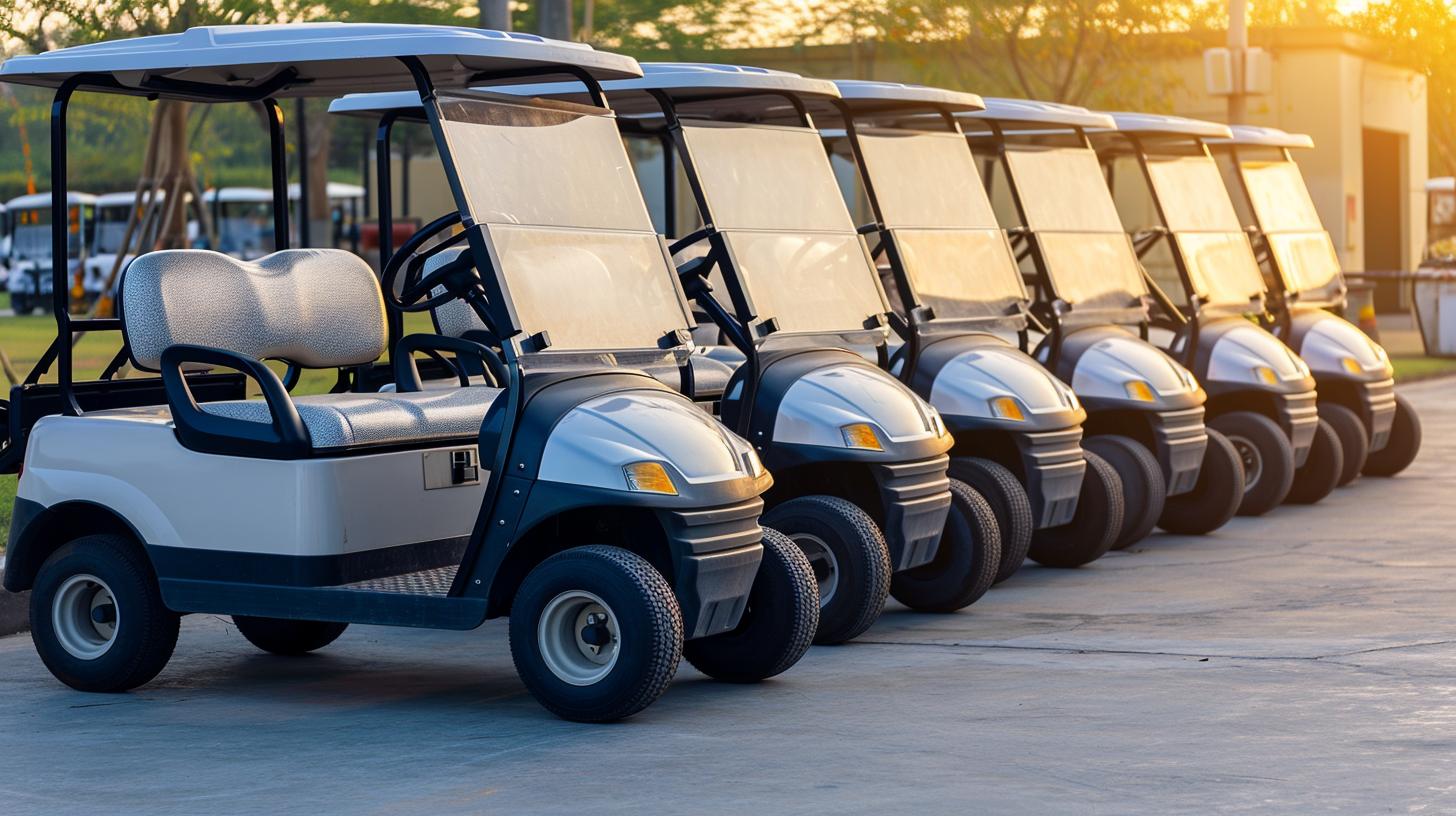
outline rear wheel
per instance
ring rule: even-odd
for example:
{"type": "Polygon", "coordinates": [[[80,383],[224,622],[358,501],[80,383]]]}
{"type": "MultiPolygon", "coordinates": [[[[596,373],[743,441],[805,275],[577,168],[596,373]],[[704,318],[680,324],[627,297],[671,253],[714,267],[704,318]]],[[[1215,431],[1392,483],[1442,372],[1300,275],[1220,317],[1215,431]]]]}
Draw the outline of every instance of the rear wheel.
{"type": "Polygon", "coordinates": [[[864,510],[842,498],[821,495],[797,497],[775,507],[763,516],[762,524],[788,536],[805,554],[815,574],[820,606],[818,630],[813,642],[821,644],[843,643],[866,631],[879,617],[889,592],[891,571],[888,546],[877,524],[864,510]]]}
{"type": "Polygon", "coordinates": [[[1343,453],[1338,435],[1330,423],[1321,417],[1318,423],[1310,452],[1304,465],[1298,468],[1286,501],[1298,504],[1312,504],[1318,502],[1334,490],[1343,471],[1343,453]]]}
{"type": "Polygon", "coordinates": [[[13,314],[18,316],[27,315],[32,311],[31,299],[29,295],[14,293],[11,296],[11,303],[13,314]]]}
{"type": "Polygon", "coordinates": [[[1208,441],[1196,484],[1191,491],[1167,498],[1163,514],[1159,518],[1159,526],[1168,532],[1189,535],[1203,535],[1221,527],[1234,517],[1242,501],[1244,493],[1244,477],[1243,466],[1237,450],[1227,437],[1212,428],[1205,428],[1208,441]]]}
{"type": "Polygon", "coordinates": [[[1237,411],[1218,416],[1207,424],[1227,436],[1239,455],[1244,474],[1244,494],[1238,510],[1238,515],[1249,516],[1262,515],[1282,503],[1288,494],[1292,485],[1295,471],[1293,448],[1288,437],[1276,422],[1262,414],[1246,411],[1237,411]]]}
{"type": "Polygon", "coordinates": [[[1346,406],[1335,403],[1320,402],[1318,408],[1320,418],[1328,422],[1338,437],[1343,457],[1337,486],[1346,486],[1358,478],[1369,454],[1369,432],[1357,413],[1346,406]]]}
{"type": "Polygon", "coordinates": [[[30,620],[35,648],[51,673],[71,688],[93,692],[121,692],[146,684],[161,671],[174,651],[179,629],[179,616],[164,606],[154,574],[145,556],[132,541],[116,535],[90,535],[73,540],[51,555],[40,569],[30,599],[30,620]]]}
{"type": "Polygon", "coordinates": [[[1141,540],[1151,533],[1163,511],[1166,500],[1166,482],[1158,461],[1146,447],[1134,439],[1119,435],[1097,435],[1084,440],[1083,446],[1105,459],[1116,470],[1121,482],[1124,499],[1124,513],[1120,530],[1112,546],[1113,550],[1121,550],[1141,540]]]}
{"type": "Polygon", "coordinates": [[[585,722],[605,722],[623,719],[646,708],[665,691],[677,669],[682,652],[683,625],[676,599],[667,581],[643,557],[616,547],[594,545],[574,548],[548,558],[532,570],[522,583],[511,608],[509,627],[511,651],[518,673],[528,689],[543,706],[564,719],[585,722]]]}
{"type": "Polygon", "coordinates": [[[1422,440],[1422,430],[1419,418],[1410,404],[1402,395],[1396,394],[1397,409],[1389,440],[1385,447],[1369,454],[1362,473],[1372,476],[1392,476],[1404,470],[1414,459],[1419,451],[1422,440]]]}
{"type": "Polygon", "coordinates": [[[263,651],[282,656],[299,656],[321,649],[335,641],[348,627],[347,623],[236,616],[231,617],[241,634],[252,644],[263,651]]]}
{"type": "Polygon", "coordinates": [[[951,478],[952,505],[934,559],[928,563],[893,575],[890,592],[894,598],[912,609],[929,612],[952,612],[974,603],[991,587],[997,574],[1001,552],[1001,539],[993,507],[977,492],[960,480],[951,478]]]}
{"type": "Polygon", "coordinates": [[[1122,527],[1124,501],[1121,483],[1116,471],[1107,461],[1093,452],[1083,450],[1087,466],[1078,500],[1077,510],[1072,521],[1066,525],[1038,530],[1034,535],[1029,556],[1040,564],[1055,567],[1078,567],[1096,560],[1110,549],[1122,527]]]}
{"type": "Polygon", "coordinates": [[[691,665],[710,677],[731,682],[757,682],[781,673],[795,664],[807,651],[818,628],[819,604],[817,583],[807,557],[790,539],[777,531],[764,528],[763,555],[741,620],[735,630],[709,637],[686,641],[683,655],[691,665]]]}
{"type": "Polygon", "coordinates": [[[1026,489],[1011,470],[992,460],[976,457],[958,457],[951,460],[950,476],[967,484],[988,502],[994,514],[1001,538],[1001,557],[994,583],[999,583],[1010,577],[1025,561],[1036,526],[1026,489]]]}

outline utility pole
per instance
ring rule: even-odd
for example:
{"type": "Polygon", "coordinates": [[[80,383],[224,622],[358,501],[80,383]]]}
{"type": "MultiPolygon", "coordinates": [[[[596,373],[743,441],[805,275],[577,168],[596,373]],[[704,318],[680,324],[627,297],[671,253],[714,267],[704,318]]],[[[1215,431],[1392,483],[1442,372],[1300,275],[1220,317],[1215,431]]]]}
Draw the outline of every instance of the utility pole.
{"type": "Polygon", "coordinates": [[[478,6],[480,14],[480,24],[481,28],[505,31],[512,31],[512,26],[509,0],[478,0],[478,6]]]}
{"type": "Polygon", "coordinates": [[[572,0],[538,0],[538,33],[542,36],[553,39],[562,40],[572,40],[574,34],[572,20],[572,0]]]}
{"type": "Polygon", "coordinates": [[[1244,124],[1247,118],[1246,89],[1246,64],[1248,48],[1247,0],[1229,0],[1229,10],[1228,45],[1230,56],[1233,89],[1228,98],[1228,124],[1244,124]]]}

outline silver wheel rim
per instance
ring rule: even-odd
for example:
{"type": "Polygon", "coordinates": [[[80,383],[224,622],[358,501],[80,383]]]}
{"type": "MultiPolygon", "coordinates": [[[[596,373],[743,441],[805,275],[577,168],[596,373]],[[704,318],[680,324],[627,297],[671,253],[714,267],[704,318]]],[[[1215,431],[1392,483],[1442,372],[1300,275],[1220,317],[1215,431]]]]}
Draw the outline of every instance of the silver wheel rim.
{"type": "Polygon", "coordinates": [[[66,653],[80,660],[94,660],[105,654],[113,644],[120,625],[119,610],[109,585],[90,574],[78,574],[67,579],[56,593],[52,610],[52,623],[56,638],[66,653]]]}
{"type": "Polygon", "coordinates": [[[839,564],[831,548],[819,537],[808,534],[792,535],[793,542],[800,548],[808,559],[813,570],[818,588],[820,609],[825,608],[836,595],[840,574],[839,564]]]}
{"type": "Polygon", "coordinates": [[[1245,493],[1251,491],[1258,482],[1262,474],[1263,466],[1262,454],[1256,445],[1246,438],[1235,436],[1228,436],[1229,440],[1233,444],[1237,451],[1244,471],[1245,493]]]}
{"type": "Polygon", "coordinates": [[[549,602],[538,619],[538,645],[547,667],[559,679],[574,686],[587,686],[598,682],[612,672],[620,652],[620,627],[613,611],[598,595],[582,590],[569,590],[559,594],[549,602]]]}

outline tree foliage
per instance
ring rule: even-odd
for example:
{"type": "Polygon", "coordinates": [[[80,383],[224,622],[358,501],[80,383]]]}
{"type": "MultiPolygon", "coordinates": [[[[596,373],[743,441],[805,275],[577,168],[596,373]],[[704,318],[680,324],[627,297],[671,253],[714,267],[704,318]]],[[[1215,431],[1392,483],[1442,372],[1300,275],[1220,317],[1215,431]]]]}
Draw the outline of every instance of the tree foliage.
{"type": "Polygon", "coordinates": [[[1413,66],[1427,77],[1428,111],[1432,174],[1456,174],[1456,6],[1446,0],[1383,0],[1354,15],[1351,20],[1358,29],[1382,43],[1392,61],[1413,66]]]}

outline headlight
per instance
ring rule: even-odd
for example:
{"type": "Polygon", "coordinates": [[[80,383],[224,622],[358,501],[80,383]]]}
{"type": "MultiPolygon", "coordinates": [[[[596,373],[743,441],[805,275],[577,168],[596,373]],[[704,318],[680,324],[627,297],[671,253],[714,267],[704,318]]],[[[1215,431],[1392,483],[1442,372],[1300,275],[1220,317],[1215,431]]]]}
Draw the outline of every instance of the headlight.
{"type": "Polygon", "coordinates": [[[936,410],[932,409],[930,413],[931,426],[937,438],[943,438],[948,432],[942,418],[936,410]]]}
{"type": "Polygon", "coordinates": [[[657,462],[640,462],[627,465],[623,468],[628,488],[633,491],[674,495],[678,493],[672,480],[663,465],[657,462]]]}
{"type": "Polygon", "coordinates": [[[1124,383],[1125,391],[1129,399],[1144,402],[1155,402],[1155,395],[1152,388],[1146,381],[1138,380],[1131,380],[1124,383]]]}
{"type": "Polygon", "coordinates": [[[881,451],[883,447],[874,428],[866,423],[856,423],[841,427],[842,436],[847,447],[870,450],[881,451]]]}
{"type": "Polygon", "coordinates": [[[1011,397],[998,397],[990,401],[990,407],[993,414],[1000,419],[1015,421],[1025,421],[1025,415],[1018,401],[1011,397]]]}
{"type": "Polygon", "coordinates": [[[1257,380],[1267,385],[1273,386],[1279,384],[1279,379],[1277,373],[1271,368],[1267,366],[1256,366],[1253,370],[1253,374],[1257,380]]]}
{"type": "Polygon", "coordinates": [[[1344,369],[1349,373],[1356,376],[1363,375],[1364,370],[1357,359],[1348,356],[1341,359],[1341,363],[1344,369]]]}

